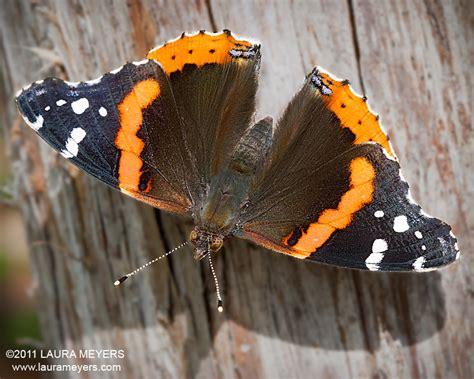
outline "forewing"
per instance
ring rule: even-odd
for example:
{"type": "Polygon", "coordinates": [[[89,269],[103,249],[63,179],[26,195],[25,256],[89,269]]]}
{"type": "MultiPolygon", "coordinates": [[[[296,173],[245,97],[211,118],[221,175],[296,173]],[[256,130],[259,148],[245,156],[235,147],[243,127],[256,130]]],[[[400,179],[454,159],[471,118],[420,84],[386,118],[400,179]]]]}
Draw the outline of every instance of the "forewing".
{"type": "Polygon", "coordinates": [[[70,83],[54,78],[34,83],[19,94],[16,100],[18,107],[26,122],[48,143],[63,156],[82,169],[107,184],[137,199],[159,208],[178,213],[185,213],[190,209],[193,200],[188,189],[191,181],[198,181],[193,174],[192,163],[185,147],[181,124],[167,76],[156,61],[146,61],[130,63],[93,81],[77,83],[70,83]]]}
{"type": "Polygon", "coordinates": [[[446,264],[454,260],[458,254],[456,241],[448,225],[423,213],[420,207],[413,202],[387,137],[381,128],[377,118],[368,108],[364,99],[354,94],[346,81],[337,81],[327,74],[315,70],[309,75],[305,84],[289,105],[277,126],[270,160],[253,185],[247,205],[239,220],[241,227],[239,235],[271,249],[298,257],[353,268],[376,270],[421,270],[446,264]]]}
{"type": "Polygon", "coordinates": [[[216,174],[227,163],[236,144],[244,132],[250,125],[255,109],[255,97],[257,86],[257,78],[260,58],[259,45],[246,40],[237,38],[228,31],[212,34],[202,31],[192,35],[184,34],[179,38],[151,51],[147,57],[159,61],[169,77],[180,115],[185,126],[185,135],[190,151],[195,158],[197,167],[204,186],[208,185],[212,176],[216,174]]]}

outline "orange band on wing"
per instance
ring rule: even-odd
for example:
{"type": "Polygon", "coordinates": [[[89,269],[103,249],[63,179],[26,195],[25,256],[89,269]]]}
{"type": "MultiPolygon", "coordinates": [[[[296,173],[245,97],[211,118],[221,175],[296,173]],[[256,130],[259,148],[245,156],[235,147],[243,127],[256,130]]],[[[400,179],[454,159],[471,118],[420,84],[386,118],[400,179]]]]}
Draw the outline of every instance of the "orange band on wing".
{"type": "Polygon", "coordinates": [[[322,96],[323,100],[328,108],[336,114],[340,121],[342,126],[350,129],[355,136],[354,144],[359,144],[372,141],[377,143],[384,147],[389,154],[395,158],[395,155],[391,147],[387,136],[381,128],[378,116],[372,113],[369,109],[365,98],[362,98],[353,92],[347,81],[338,81],[329,74],[318,70],[317,75],[324,85],[331,90],[331,94],[326,96],[322,96]]]}
{"type": "Polygon", "coordinates": [[[337,229],[342,229],[350,225],[353,215],[365,205],[371,202],[374,189],[373,181],[375,177],[375,171],[372,165],[366,158],[359,157],[353,159],[350,164],[350,189],[342,196],[336,209],[327,209],[322,212],[315,223],[310,224],[306,231],[300,230],[301,235],[295,244],[290,246],[288,242],[293,236],[294,231],[284,238],[283,244],[295,251],[294,255],[300,258],[305,258],[309,256],[326,242],[337,229]]]}
{"type": "Polygon", "coordinates": [[[194,64],[200,67],[205,64],[214,63],[223,64],[231,61],[232,57],[230,51],[234,49],[241,51],[246,51],[254,45],[248,41],[236,39],[229,31],[218,34],[210,34],[203,32],[190,36],[183,34],[179,39],[166,43],[162,46],[149,52],[147,58],[159,61],[165,72],[169,75],[174,72],[182,70],[185,64],[194,64]]]}
{"type": "Polygon", "coordinates": [[[121,150],[121,154],[119,162],[118,173],[119,186],[121,190],[138,191],[143,163],[140,155],[145,145],[144,141],[136,135],[142,126],[143,116],[143,109],[147,108],[160,95],[160,87],[157,81],[150,79],[140,82],[135,85],[133,89],[118,106],[120,121],[120,128],[115,139],[115,145],[121,150]]]}

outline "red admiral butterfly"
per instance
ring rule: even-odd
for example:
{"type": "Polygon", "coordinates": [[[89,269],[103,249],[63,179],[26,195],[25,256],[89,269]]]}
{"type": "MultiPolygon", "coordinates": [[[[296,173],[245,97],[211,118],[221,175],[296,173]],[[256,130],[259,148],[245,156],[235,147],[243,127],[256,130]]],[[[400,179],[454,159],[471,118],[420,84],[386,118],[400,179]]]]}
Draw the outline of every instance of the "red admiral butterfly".
{"type": "Polygon", "coordinates": [[[354,93],[347,80],[340,80],[318,68],[311,72],[274,127],[270,116],[253,124],[260,57],[260,44],[236,37],[228,30],[215,34],[201,32],[180,37],[150,51],[145,61],[129,63],[93,81],[72,83],[53,78],[34,83],[19,94],[16,101],[25,121],[50,145],[77,166],[109,185],[134,198],[166,211],[192,216],[196,225],[189,238],[194,246],[194,258],[199,259],[222,248],[225,238],[233,236],[248,239],[269,249],[303,259],[352,268],[387,271],[424,271],[448,264],[459,256],[456,240],[447,224],[424,213],[411,197],[393,150],[377,116],[367,106],[366,99],[354,93]]]}

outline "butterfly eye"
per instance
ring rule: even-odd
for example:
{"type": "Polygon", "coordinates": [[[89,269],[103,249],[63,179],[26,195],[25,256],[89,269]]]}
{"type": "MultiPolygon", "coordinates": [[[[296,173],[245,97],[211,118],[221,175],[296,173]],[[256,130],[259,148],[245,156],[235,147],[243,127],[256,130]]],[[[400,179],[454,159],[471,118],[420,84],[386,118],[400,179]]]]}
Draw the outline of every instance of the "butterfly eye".
{"type": "Polygon", "coordinates": [[[210,247],[211,251],[216,252],[223,246],[223,240],[220,238],[216,238],[214,239],[213,239],[210,245],[210,247]]]}
{"type": "Polygon", "coordinates": [[[198,238],[198,235],[196,231],[194,230],[192,230],[190,234],[190,237],[189,238],[192,243],[195,244],[198,238]]]}

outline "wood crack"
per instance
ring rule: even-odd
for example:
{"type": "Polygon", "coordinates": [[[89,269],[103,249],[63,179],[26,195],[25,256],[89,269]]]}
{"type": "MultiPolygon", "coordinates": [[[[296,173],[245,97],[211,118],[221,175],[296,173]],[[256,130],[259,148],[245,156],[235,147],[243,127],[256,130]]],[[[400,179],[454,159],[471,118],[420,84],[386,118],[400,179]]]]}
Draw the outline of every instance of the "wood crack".
{"type": "Polygon", "coordinates": [[[359,41],[357,30],[357,24],[356,26],[354,7],[353,0],[348,0],[348,4],[350,19],[350,23],[352,38],[353,42],[358,74],[361,86],[362,93],[365,97],[366,91],[362,73],[360,52],[359,41]]]}
{"type": "Polygon", "coordinates": [[[205,2],[209,19],[211,25],[212,31],[213,32],[217,32],[218,30],[217,25],[215,21],[214,15],[212,7],[211,0],[205,0],[205,2]]]}

